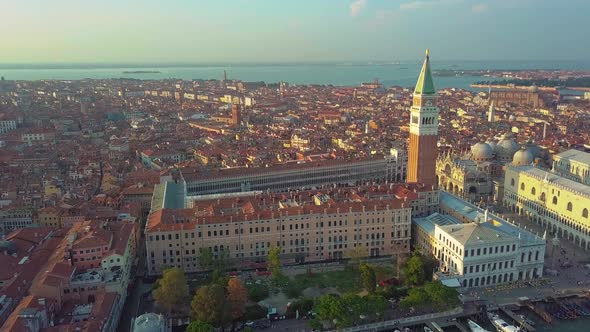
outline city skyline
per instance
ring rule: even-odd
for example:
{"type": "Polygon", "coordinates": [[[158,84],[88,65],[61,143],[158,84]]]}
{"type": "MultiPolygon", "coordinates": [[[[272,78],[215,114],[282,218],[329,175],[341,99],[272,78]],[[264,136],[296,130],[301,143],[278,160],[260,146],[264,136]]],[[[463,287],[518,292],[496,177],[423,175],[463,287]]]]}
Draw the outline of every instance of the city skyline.
{"type": "Polygon", "coordinates": [[[425,48],[430,47],[440,60],[506,60],[581,60],[588,57],[590,50],[583,42],[585,13],[590,9],[590,4],[580,0],[556,2],[545,0],[490,1],[480,0],[385,1],[381,0],[315,1],[256,1],[235,0],[222,3],[173,1],[164,8],[155,1],[80,3],[68,0],[48,2],[30,1],[2,3],[2,11],[11,14],[0,23],[0,29],[19,33],[5,34],[4,51],[0,56],[0,63],[219,63],[268,63],[354,61],[402,61],[419,59],[425,48]]]}

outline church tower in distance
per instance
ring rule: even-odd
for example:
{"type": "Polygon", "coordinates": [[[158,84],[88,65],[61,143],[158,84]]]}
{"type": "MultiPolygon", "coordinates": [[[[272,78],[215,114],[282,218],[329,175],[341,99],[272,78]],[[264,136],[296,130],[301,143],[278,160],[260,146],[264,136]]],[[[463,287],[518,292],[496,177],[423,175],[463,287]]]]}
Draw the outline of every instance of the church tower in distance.
{"type": "Polygon", "coordinates": [[[436,187],[437,185],[435,170],[437,154],[438,130],[438,108],[436,104],[437,97],[430,68],[429,55],[429,51],[426,49],[426,56],[414,91],[413,96],[413,104],[411,108],[410,123],[410,136],[408,154],[407,182],[423,184],[428,187],[436,187]]]}

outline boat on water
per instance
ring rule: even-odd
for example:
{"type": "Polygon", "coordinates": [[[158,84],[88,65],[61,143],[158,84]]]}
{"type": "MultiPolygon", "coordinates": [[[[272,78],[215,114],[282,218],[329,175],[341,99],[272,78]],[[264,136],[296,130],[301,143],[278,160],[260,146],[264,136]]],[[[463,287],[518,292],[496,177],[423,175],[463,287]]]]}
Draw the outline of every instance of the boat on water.
{"type": "Polygon", "coordinates": [[[483,328],[475,322],[469,319],[467,321],[468,326],[472,332],[491,332],[483,328]]]}
{"type": "Polygon", "coordinates": [[[490,320],[498,332],[525,332],[524,330],[515,326],[509,324],[498,316],[499,315],[495,314],[488,312],[488,316],[490,320]]]}
{"type": "Polygon", "coordinates": [[[529,319],[524,315],[520,314],[521,315],[518,315],[524,322],[530,326],[535,326],[536,323],[533,321],[529,319]]]}

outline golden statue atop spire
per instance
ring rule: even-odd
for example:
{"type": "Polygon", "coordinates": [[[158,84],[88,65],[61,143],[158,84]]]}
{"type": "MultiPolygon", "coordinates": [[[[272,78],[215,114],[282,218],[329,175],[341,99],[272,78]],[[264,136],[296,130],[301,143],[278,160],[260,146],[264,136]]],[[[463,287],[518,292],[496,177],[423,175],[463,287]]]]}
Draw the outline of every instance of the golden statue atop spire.
{"type": "Polygon", "coordinates": [[[429,57],[429,50],[427,47],[425,54],[426,52],[426,57],[429,57]]]}

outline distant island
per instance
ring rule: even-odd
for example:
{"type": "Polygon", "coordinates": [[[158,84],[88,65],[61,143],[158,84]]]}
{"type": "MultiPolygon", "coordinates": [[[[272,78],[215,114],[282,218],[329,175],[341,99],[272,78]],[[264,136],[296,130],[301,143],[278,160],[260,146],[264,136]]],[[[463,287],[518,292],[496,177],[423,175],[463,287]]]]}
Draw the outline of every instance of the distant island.
{"type": "Polygon", "coordinates": [[[580,88],[590,88],[590,77],[583,76],[585,77],[570,77],[562,79],[545,78],[525,79],[514,79],[490,81],[484,81],[476,82],[473,84],[478,85],[501,84],[508,85],[510,84],[524,86],[530,86],[535,85],[539,87],[543,87],[580,88]]]}
{"type": "Polygon", "coordinates": [[[124,71],[121,73],[126,74],[146,74],[161,73],[160,71],[144,70],[139,70],[135,71],[124,71]]]}
{"type": "Polygon", "coordinates": [[[442,77],[465,76],[490,76],[494,73],[493,72],[488,70],[470,70],[450,69],[440,69],[436,70],[433,70],[432,73],[436,76],[442,77]]]}

